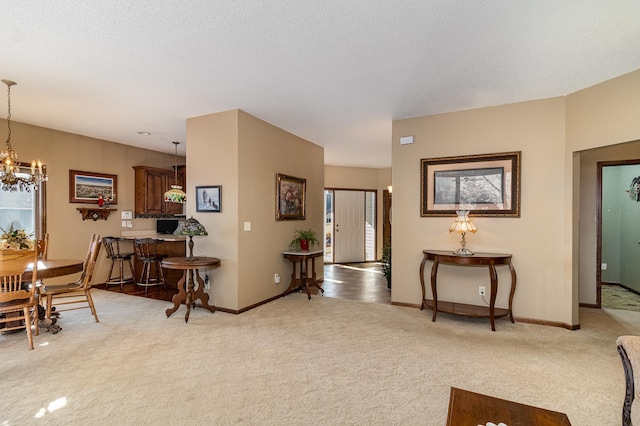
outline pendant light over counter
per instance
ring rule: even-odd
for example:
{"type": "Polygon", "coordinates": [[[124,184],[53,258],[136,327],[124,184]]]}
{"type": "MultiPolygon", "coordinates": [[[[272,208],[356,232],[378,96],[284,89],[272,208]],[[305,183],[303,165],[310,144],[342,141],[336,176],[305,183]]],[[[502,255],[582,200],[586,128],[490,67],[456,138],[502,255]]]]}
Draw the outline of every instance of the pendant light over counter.
{"type": "Polygon", "coordinates": [[[178,186],[177,171],[177,150],[179,142],[175,141],[173,143],[175,146],[175,156],[174,171],[175,175],[174,179],[174,185],[172,185],[170,190],[166,191],[164,194],[164,201],[166,202],[184,204],[186,203],[186,193],[182,191],[182,186],[178,186]]]}

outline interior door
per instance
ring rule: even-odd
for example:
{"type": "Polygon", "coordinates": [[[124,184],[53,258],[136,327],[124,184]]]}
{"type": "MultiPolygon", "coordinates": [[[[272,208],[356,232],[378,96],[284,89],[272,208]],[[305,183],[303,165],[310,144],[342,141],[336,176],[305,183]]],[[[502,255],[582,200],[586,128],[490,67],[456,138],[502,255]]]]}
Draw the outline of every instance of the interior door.
{"type": "Polygon", "coordinates": [[[355,262],[365,262],[365,191],[344,191],[336,190],[334,197],[335,227],[334,262],[338,263],[355,262]]]}

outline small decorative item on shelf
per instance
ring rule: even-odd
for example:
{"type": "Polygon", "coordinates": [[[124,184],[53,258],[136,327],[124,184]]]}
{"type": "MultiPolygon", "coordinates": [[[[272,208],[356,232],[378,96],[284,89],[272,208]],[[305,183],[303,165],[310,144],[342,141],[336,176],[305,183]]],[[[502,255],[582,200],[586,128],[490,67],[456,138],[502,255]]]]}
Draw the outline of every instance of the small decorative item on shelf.
{"type": "Polygon", "coordinates": [[[0,249],[19,250],[25,249],[29,250],[33,250],[35,242],[32,238],[33,234],[27,234],[24,229],[14,229],[12,223],[7,231],[0,226],[2,233],[0,236],[0,249]]]}
{"type": "Polygon", "coordinates": [[[319,243],[316,232],[311,229],[301,229],[303,230],[296,229],[295,231],[293,240],[289,243],[289,249],[292,250],[308,251],[310,245],[320,244],[319,243]]]}
{"type": "Polygon", "coordinates": [[[105,202],[104,198],[102,194],[100,194],[97,201],[99,207],[103,207],[103,206],[105,202]]]}
{"type": "Polygon", "coordinates": [[[197,220],[193,216],[182,223],[181,223],[173,233],[175,235],[185,235],[189,237],[188,248],[189,246],[189,253],[188,260],[196,260],[193,255],[193,248],[194,244],[192,238],[194,236],[204,236],[208,235],[208,234],[204,226],[197,220]]]}

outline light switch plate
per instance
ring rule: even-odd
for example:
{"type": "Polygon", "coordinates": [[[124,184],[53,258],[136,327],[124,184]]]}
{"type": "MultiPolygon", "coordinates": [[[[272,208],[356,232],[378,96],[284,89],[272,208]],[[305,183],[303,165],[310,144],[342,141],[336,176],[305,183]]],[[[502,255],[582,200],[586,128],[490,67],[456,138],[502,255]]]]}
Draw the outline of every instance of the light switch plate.
{"type": "Polygon", "coordinates": [[[244,222],[244,231],[251,231],[251,222],[244,222]]]}

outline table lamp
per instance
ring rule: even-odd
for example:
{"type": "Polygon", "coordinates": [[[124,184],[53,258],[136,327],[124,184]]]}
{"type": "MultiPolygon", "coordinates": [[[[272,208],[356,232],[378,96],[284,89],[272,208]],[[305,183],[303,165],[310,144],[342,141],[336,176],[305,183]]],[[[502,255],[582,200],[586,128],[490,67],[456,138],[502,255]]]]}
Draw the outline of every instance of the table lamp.
{"type": "Polygon", "coordinates": [[[173,233],[175,235],[187,235],[189,238],[188,247],[189,245],[189,253],[188,260],[198,259],[193,257],[193,248],[194,244],[192,238],[194,236],[203,236],[208,235],[207,231],[201,223],[192,216],[179,225],[173,233]]]}
{"type": "Polygon", "coordinates": [[[477,229],[468,216],[469,212],[467,211],[461,210],[456,212],[458,216],[450,228],[448,232],[458,232],[462,235],[461,246],[458,250],[452,253],[458,255],[469,256],[475,254],[466,248],[466,241],[465,236],[467,232],[475,233],[477,229]]]}

